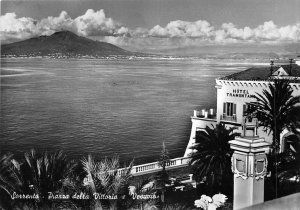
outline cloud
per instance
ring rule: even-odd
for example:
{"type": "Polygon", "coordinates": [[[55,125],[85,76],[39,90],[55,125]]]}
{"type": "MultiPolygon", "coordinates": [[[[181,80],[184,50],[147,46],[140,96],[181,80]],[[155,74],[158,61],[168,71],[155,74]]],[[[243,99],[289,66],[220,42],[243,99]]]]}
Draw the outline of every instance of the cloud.
{"type": "Polygon", "coordinates": [[[16,14],[14,13],[6,13],[5,15],[1,16],[0,17],[0,30],[1,40],[18,40],[28,38],[35,34],[35,30],[36,26],[35,24],[35,20],[31,18],[21,17],[23,18],[16,18],[16,14]]]}
{"type": "Polygon", "coordinates": [[[76,28],[74,25],[74,20],[64,11],[62,11],[58,17],[53,17],[51,16],[47,18],[41,20],[37,22],[36,27],[37,34],[38,33],[42,35],[49,35],[59,30],[69,30],[77,33],[76,28]]]}
{"type": "Polygon", "coordinates": [[[198,20],[193,22],[180,20],[171,21],[167,25],[163,26],[157,25],[150,29],[144,28],[129,28],[117,21],[106,16],[104,10],[95,11],[89,8],[84,14],[74,18],[71,18],[66,11],[62,11],[58,16],[54,17],[51,16],[40,20],[36,20],[30,17],[19,17],[14,13],[6,13],[0,17],[0,33],[2,42],[9,42],[26,39],[32,37],[42,35],[49,35],[57,31],[68,30],[82,36],[91,37],[97,37],[96,39],[131,48],[150,49],[162,49],[178,47],[195,46],[200,46],[204,44],[219,44],[242,43],[269,43],[296,42],[300,42],[300,23],[283,26],[278,26],[272,21],[267,21],[256,27],[252,27],[247,26],[241,27],[237,26],[232,23],[224,23],[220,26],[215,26],[205,20],[198,20]]]}
{"type": "Polygon", "coordinates": [[[125,36],[129,34],[129,29],[124,26],[120,23],[112,19],[105,16],[104,10],[95,11],[92,9],[88,9],[85,14],[79,16],[74,19],[71,18],[66,11],[62,11],[56,18],[51,16],[40,20],[35,20],[29,17],[24,17],[18,18],[15,13],[7,13],[4,15],[0,16],[0,32],[2,39],[2,41],[18,39],[24,39],[35,36],[42,35],[49,35],[57,31],[68,30],[82,36],[125,36]]]}
{"type": "Polygon", "coordinates": [[[250,40],[254,38],[254,33],[252,29],[248,27],[241,28],[237,28],[234,24],[230,23],[224,23],[223,25],[222,23],[221,29],[217,30],[215,33],[215,40],[219,42],[223,41],[227,39],[248,40],[250,40]]]}
{"type": "Polygon", "coordinates": [[[164,28],[158,25],[154,27],[149,31],[149,35],[151,36],[158,37],[180,37],[201,38],[206,39],[212,36],[213,34],[213,28],[210,24],[209,22],[200,20],[194,22],[190,22],[178,20],[176,21],[172,21],[165,27],[164,28]]]}
{"type": "Polygon", "coordinates": [[[111,18],[107,18],[105,15],[104,10],[95,11],[91,9],[88,9],[85,14],[76,18],[73,23],[76,29],[77,29],[77,33],[82,35],[85,36],[93,36],[97,35],[106,36],[122,36],[127,34],[129,30],[125,27],[111,18]]]}
{"type": "Polygon", "coordinates": [[[220,28],[216,28],[206,21],[200,20],[194,22],[190,22],[177,20],[169,23],[164,27],[158,25],[149,30],[149,36],[169,38],[177,37],[178,38],[188,38],[192,39],[195,38],[199,40],[205,40],[209,42],[221,43],[236,42],[248,42],[279,41],[296,41],[296,42],[300,40],[300,23],[293,25],[279,27],[272,21],[265,22],[255,28],[251,28],[247,26],[243,28],[239,28],[232,23],[226,23],[222,24],[220,28]]]}
{"type": "Polygon", "coordinates": [[[270,22],[266,22],[262,25],[261,25],[254,29],[255,37],[260,40],[275,40],[282,41],[280,40],[295,41],[299,41],[300,39],[300,23],[294,25],[290,25],[281,27],[276,26],[272,21],[268,21],[270,22]]]}

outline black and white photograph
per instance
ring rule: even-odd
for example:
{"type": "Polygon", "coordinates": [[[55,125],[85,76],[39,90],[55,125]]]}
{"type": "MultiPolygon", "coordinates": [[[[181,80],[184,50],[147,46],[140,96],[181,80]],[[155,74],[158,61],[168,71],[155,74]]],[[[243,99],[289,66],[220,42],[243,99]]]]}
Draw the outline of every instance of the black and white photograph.
{"type": "Polygon", "coordinates": [[[0,177],[0,210],[239,210],[298,210],[300,205],[300,0],[65,0],[0,0],[0,7],[0,177]]]}

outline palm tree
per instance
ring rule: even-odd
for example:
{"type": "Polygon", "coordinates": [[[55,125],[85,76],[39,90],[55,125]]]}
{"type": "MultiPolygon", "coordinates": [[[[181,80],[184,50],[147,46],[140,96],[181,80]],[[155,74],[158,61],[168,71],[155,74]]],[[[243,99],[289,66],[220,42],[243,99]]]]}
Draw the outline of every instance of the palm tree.
{"type": "Polygon", "coordinates": [[[120,168],[119,159],[117,156],[110,158],[106,158],[100,161],[95,161],[93,157],[89,155],[87,159],[84,158],[82,161],[82,165],[87,177],[86,188],[92,198],[93,202],[90,207],[97,209],[107,209],[105,208],[114,209],[124,209],[124,204],[126,207],[126,198],[129,194],[128,188],[129,186],[129,181],[132,177],[131,172],[133,161],[131,162],[129,166],[122,171],[118,170],[120,168]],[[100,194],[110,196],[115,196],[116,199],[111,199],[103,200],[97,199],[100,194]]]}
{"type": "Polygon", "coordinates": [[[279,186],[280,190],[279,191],[282,196],[298,192],[300,192],[300,136],[298,135],[291,135],[287,137],[286,137],[289,147],[283,153],[279,155],[278,168],[278,172],[279,186]]]}
{"type": "Polygon", "coordinates": [[[21,185],[19,181],[17,176],[12,169],[14,161],[13,156],[12,154],[5,154],[0,156],[0,209],[2,208],[6,209],[12,208],[12,204],[11,195],[18,190],[21,185]]]}
{"type": "Polygon", "coordinates": [[[265,89],[262,94],[256,93],[255,97],[256,101],[250,103],[247,115],[252,117],[256,117],[259,121],[260,126],[263,126],[265,131],[272,133],[272,145],[273,149],[271,153],[268,158],[269,160],[269,168],[271,171],[273,181],[271,182],[275,183],[275,196],[277,199],[278,189],[278,171],[280,155],[279,157],[278,155],[280,143],[280,134],[286,129],[290,130],[294,132],[298,132],[300,117],[300,107],[298,106],[300,102],[300,96],[292,96],[293,90],[290,84],[290,80],[282,79],[275,79],[273,84],[269,83],[269,89],[265,89]]]}
{"type": "Polygon", "coordinates": [[[280,135],[284,129],[296,130],[299,125],[300,108],[296,106],[300,101],[300,96],[292,96],[293,90],[289,84],[289,80],[281,79],[275,79],[273,84],[269,84],[269,90],[264,89],[262,94],[256,93],[255,97],[256,101],[250,103],[250,107],[247,114],[258,118],[260,125],[264,127],[265,131],[272,133],[273,140],[272,144],[273,148],[273,153],[278,153],[280,137],[280,135]]]}
{"type": "Polygon", "coordinates": [[[221,123],[211,128],[207,126],[205,130],[201,130],[196,132],[195,145],[190,148],[197,151],[191,154],[191,160],[190,162],[194,176],[198,182],[205,180],[205,184],[209,187],[210,193],[218,192],[225,189],[224,186],[228,183],[232,182],[231,163],[231,157],[233,152],[230,148],[228,141],[233,140],[238,134],[233,132],[234,128],[230,128],[228,129],[221,123]]]}
{"type": "Polygon", "coordinates": [[[23,201],[27,204],[33,208],[52,208],[58,205],[65,205],[65,203],[70,203],[66,205],[73,205],[68,201],[63,201],[61,200],[57,201],[49,199],[48,200],[49,192],[51,192],[54,194],[64,194],[64,187],[71,183],[71,175],[73,174],[73,170],[76,165],[74,162],[69,160],[65,154],[61,151],[56,152],[51,154],[46,152],[40,155],[36,154],[35,150],[31,150],[29,153],[25,153],[23,162],[15,162],[14,172],[17,174],[18,180],[21,184],[20,190],[19,192],[23,194],[33,194],[38,195],[38,199],[27,201],[23,201]]]}

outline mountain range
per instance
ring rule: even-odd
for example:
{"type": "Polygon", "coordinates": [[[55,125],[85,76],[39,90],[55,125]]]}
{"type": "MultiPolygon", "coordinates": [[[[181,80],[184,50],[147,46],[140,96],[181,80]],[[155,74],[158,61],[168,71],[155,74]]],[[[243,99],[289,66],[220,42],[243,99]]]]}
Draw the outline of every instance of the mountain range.
{"type": "Polygon", "coordinates": [[[41,36],[13,43],[1,45],[1,57],[35,57],[39,56],[60,57],[98,57],[121,56],[132,56],[138,54],[123,49],[112,44],[104,42],[96,41],[83,37],[77,35],[69,31],[60,31],[53,34],[49,36],[41,36]]]}

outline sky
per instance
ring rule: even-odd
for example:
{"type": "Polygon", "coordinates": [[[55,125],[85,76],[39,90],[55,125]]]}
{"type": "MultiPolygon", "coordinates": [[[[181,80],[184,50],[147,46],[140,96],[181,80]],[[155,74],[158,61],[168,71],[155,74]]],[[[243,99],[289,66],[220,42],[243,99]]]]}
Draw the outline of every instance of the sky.
{"type": "Polygon", "coordinates": [[[276,45],[300,43],[300,0],[289,0],[285,1],[279,0],[87,0],[83,1],[65,0],[61,1],[47,0],[31,1],[27,0],[11,1],[3,0],[1,4],[0,29],[1,43],[8,43],[42,35],[48,35],[61,30],[69,30],[79,35],[101,41],[109,42],[130,50],[141,51],[159,51],[177,49],[200,48],[204,46],[257,45],[276,45]]]}

